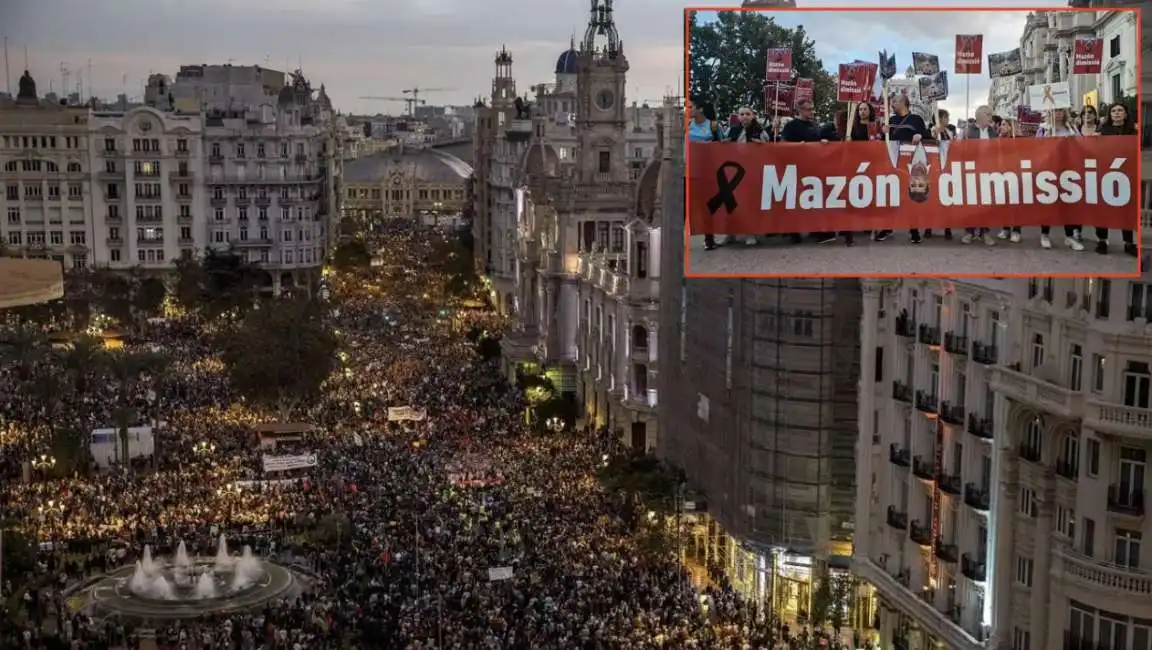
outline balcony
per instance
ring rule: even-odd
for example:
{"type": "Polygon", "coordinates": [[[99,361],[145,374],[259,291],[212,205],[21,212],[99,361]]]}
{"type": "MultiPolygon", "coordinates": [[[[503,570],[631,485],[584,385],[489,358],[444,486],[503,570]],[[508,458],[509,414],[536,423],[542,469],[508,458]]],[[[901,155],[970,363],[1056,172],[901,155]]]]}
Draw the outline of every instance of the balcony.
{"type": "Polygon", "coordinates": [[[985,365],[995,365],[998,361],[998,351],[996,346],[977,342],[973,342],[972,346],[971,357],[975,362],[985,365]]]}
{"type": "Polygon", "coordinates": [[[961,570],[964,576],[975,582],[986,582],[986,565],[984,561],[976,559],[972,554],[964,553],[961,558],[961,570]]]}
{"type": "Polygon", "coordinates": [[[100,151],[100,155],[106,158],[119,157],[121,154],[121,152],[115,148],[111,149],[105,148],[100,151]]]}
{"type": "Polygon", "coordinates": [[[1058,459],[1054,467],[1054,471],[1057,475],[1074,482],[1078,479],[1078,467],[1075,460],[1062,459],[1058,459]]]}
{"type": "Polygon", "coordinates": [[[151,215],[140,215],[135,218],[135,223],[160,223],[164,220],[162,214],[153,214],[151,215]]]}
{"type": "Polygon", "coordinates": [[[123,170],[110,171],[106,169],[98,172],[97,176],[100,181],[111,182],[120,181],[124,181],[126,172],[123,170]]]}
{"type": "Polygon", "coordinates": [[[910,451],[907,449],[902,449],[895,443],[890,444],[890,462],[895,465],[906,468],[911,466],[910,451]]]}
{"type": "Polygon", "coordinates": [[[962,494],[963,490],[960,475],[950,475],[942,474],[937,477],[937,483],[941,491],[949,494],[958,496],[962,494]]]}
{"type": "Polygon", "coordinates": [[[896,334],[901,337],[912,339],[916,337],[916,324],[912,319],[906,316],[900,316],[896,318],[895,325],[896,334]]]}
{"type": "Polygon", "coordinates": [[[1111,485],[1108,490],[1107,506],[1109,511],[1116,514],[1135,517],[1142,517],[1145,513],[1145,508],[1143,490],[1123,483],[1111,485]]]}
{"type": "Polygon", "coordinates": [[[947,352],[952,354],[968,356],[970,340],[967,336],[958,335],[952,332],[947,332],[944,337],[944,347],[947,352]]]}
{"type": "Polygon", "coordinates": [[[209,199],[209,203],[211,207],[216,208],[223,208],[227,206],[228,200],[226,196],[214,196],[209,199]]]}
{"type": "Polygon", "coordinates": [[[938,413],[939,401],[938,396],[922,390],[917,390],[915,396],[915,408],[925,413],[934,414],[938,413]]]}
{"type": "Polygon", "coordinates": [[[308,155],[299,153],[294,156],[295,163],[299,164],[303,164],[308,162],[308,155]]]}
{"type": "Polygon", "coordinates": [[[192,201],[193,197],[191,193],[178,193],[174,195],[174,200],[178,203],[188,203],[192,201]]]}
{"type": "Polygon", "coordinates": [[[107,214],[105,217],[105,221],[109,223],[120,223],[122,219],[119,214],[107,214]]]}
{"type": "Polygon", "coordinates": [[[163,238],[151,237],[146,237],[142,236],[137,238],[137,242],[141,244],[154,245],[162,245],[164,242],[163,238]]]}
{"type": "Polygon", "coordinates": [[[1042,455],[1041,450],[1026,443],[1021,443],[1018,449],[1018,454],[1020,459],[1033,463],[1037,463],[1041,462],[1042,455]]]}
{"type": "Polygon", "coordinates": [[[968,415],[968,422],[967,431],[979,438],[987,440],[994,440],[994,421],[990,418],[980,418],[973,412],[968,415]]]}
{"type": "Polygon", "coordinates": [[[224,164],[224,157],[221,153],[213,152],[208,155],[208,160],[209,164],[220,165],[224,164]]]}
{"type": "Polygon", "coordinates": [[[899,530],[907,530],[908,526],[908,522],[907,513],[899,512],[894,506],[890,505],[887,510],[887,522],[890,527],[899,530]]]}
{"type": "Polygon", "coordinates": [[[920,343],[932,346],[939,346],[941,343],[941,331],[939,327],[933,326],[926,324],[920,324],[918,328],[918,339],[920,343]]]}
{"type": "Polygon", "coordinates": [[[115,247],[123,245],[124,240],[118,237],[109,237],[105,239],[108,246],[113,246],[115,247]]]}
{"type": "Polygon", "coordinates": [[[186,148],[182,149],[178,147],[174,152],[174,156],[178,158],[186,158],[192,156],[192,151],[186,148]]]}
{"type": "Polygon", "coordinates": [[[921,456],[915,456],[912,460],[912,473],[917,477],[929,481],[935,481],[934,463],[931,461],[921,456]]]}
{"type": "Polygon", "coordinates": [[[897,380],[893,382],[893,399],[910,404],[913,402],[913,392],[911,386],[897,380]]]}
{"type": "Polygon", "coordinates": [[[964,493],[964,500],[965,504],[974,509],[983,512],[987,512],[990,508],[990,493],[988,489],[979,487],[974,483],[966,483],[964,493]]]}
{"type": "Polygon", "coordinates": [[[936,557],[945,562],[954,564],[958,562],[959,558],[958,545],[945,543],[942,537],[937,536],[935,540],[935,553],[936,557]]]}
{"type": "Polygon", "coordinates": [[[153,194],[138,194],[134,195],[134,203],[159,203],[163,201],[162,194],[157,193],[153,194]]]}
{"type": "Polygon", "coordinates": [[[251,197],[241,197],[239,196],[234,199],[234,204],[238,207],[248,207],[251,203],[251,197]]]}
{"type": "Polygon", "coordinates": [[[169,182],[184,182],[189,183],[194,181],[195,177],[194,173],[188,170],[180,170],[167,173],[169,182]]]}
{"type": "Polygon", "coordinates": [[[931,546],[933,539],[930,526],[921,524],[919,520],[914,520],[910,522],[909,531],[909,537],[918,545],[926,547],[931,546]]]}
{"type": "Polygon", "coordinates": [[[963,426],[965,422],[965,408],[961,405],[956,404],[946,401],[941,403],[940,408],[940,419],[947,423],[958,426],[963,426]]]}
{"type": "Polygon", "coordinates": [[[991,380],[992,389],[1019,403],[1028,405],[1066,418],[1079,416],[1084,405],[1084,395],[1034,376],[1003,366],[998,366],[993,369],[991,380]]]}
{"type": "Polygon", "coordinates": [[[1152,441],[1152,409],[1146,409],[1118,404],[1089,400],[1086,405],[1084,425],[1098,432],[1147,441],[1152,441]]]}
{"type": "Polygon", "coordinates": [[[263,207],[268,208],[271,204],[271,198],[267,196],[260,196],[255,199],[255,204],[259,207],[263,207]]]}
{"type": "Polygon", "coordinates": [[[1103,564],[1073,551],[1067,547],[1060,549],[1060,560],[1055,563],[1058,571],[1057,577],[1084,589],[1107,592],[1111,596],[1133,599],[1137,602],[1147,602],[1152,599],[1152,573],[1129,569],[1125,567],[1103,564]]]}
{"type": "Polygon", "coordinates": [[[189,213],[177,213],[177,219],[178,223],[187,223],[193,221],[193,215],[189,213]]]}

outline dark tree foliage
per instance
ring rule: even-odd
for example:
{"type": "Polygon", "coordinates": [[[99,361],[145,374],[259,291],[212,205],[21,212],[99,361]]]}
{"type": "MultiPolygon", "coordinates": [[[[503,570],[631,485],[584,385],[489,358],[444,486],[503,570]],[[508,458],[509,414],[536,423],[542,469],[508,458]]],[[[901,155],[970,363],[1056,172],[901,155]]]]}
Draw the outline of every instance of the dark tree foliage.
{"type": "Polygon", "coordinates": [[[609,492],[623,492],[635,495],[649,508],[664,513],[671,512],[675,506],[676,493],[680,480],[676,472],[652,455],[640,453],[613,457],[599,472],[600,481],[609,492]]]}
{"type": "Polygon", "coordinates": [[[333,265],[339,269],[347,269],[370,266],[372,257],[363,240],[355,239],[340,244],[333,253],[333,265]]]}
{"type": "Polygon", "coordinates": [[[202,259],[181,259],[177,263],[176,298],[187,309],[200,311],[210,317],[215,317],[234,309],[245,310],[251,306],[260,284],[262,272],[258,266],[231,252],[219,252],[209,250],[202,259]]]}
{"type": "Polygon", "coordinates": [[[7,520],[0,520],[0,529],[3,529],[3,543],[0,549],[0,563],[5,580],[11,579],[15,585],[23,582],[24,575],[34,571],[36,567],[36,553],[35,540],[21,530],[14,527],[22,522],[7,520]]]}
{"type": "Polygon", "coordinates": [[[141,313],[149,317],[160,313],[164,300],[167,295],[167,289],[162,279],[155,277],[149,277],[142,280],[134,295],[134,306],[141,313]]]}
{"type": "MultiPolygon", "coordinates": [[[[830,120],[835,111],[836,97],[834,76],[825,70],[825,64],[815,55],[815,45],[802,26],[792,29],[777,25],[769,12],[733,11],[720,11],[715,22],[706,23],[699,21],[695,12],[690,15],[690,59],[689,98],[714,104],[721,119],[744,105],[763,113],[765,106],[765,90],[768,85],[764,78],[768,48],[788,47],[792,49],[794,74],[798,78],[810,78],[814,80],[815,117],[820,121],[830,120]]],[[[841,61],[828,63],[835,66],[841,61]]]]}
{"type": "Polygon", "coordinates": [[[121,349],[109,351],[100,357],[102,366],[116,388],[116,399],[114,418],[121,447],[121,460],[126,466],[130,458],[128,429],[135,423],[138,416],[135,406],[137,395],[135,388],[138,381],[146,376],[154,378],[166,372],[171,360],[165,355],[149,352],[138,352],[121,349]]]}
{"type": "Polygon", "coordinates": [[[335,367],[338,341],[326,322],[321,304],[304,297],[296,297],[269,304],[248,313],[238,328],[221,338],[220,344],[231,382],[238,391],[255,404],[276,410],[285,422],[296,408],[317,398],[321,391],[321,385],[335,367]]]}

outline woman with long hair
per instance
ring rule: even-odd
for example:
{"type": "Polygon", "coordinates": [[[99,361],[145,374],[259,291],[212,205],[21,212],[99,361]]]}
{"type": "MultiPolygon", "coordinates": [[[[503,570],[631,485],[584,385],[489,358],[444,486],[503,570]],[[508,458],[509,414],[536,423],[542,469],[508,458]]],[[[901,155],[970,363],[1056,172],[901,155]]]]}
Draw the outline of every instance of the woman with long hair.
{"type": "MultiPolygon", "coordinates": [[[[855,117],[850,127],[846,124],[837,131],[849,141],[866,141],[875,140],[880,132],[880,128],[872,104],[866,100],[857,103],[855,117]]],[[[885,230],[880,230],[869,233],[874,241],[883,241],[889,237],[891,231],[885,230]]],[[[846,245],[851,246],[855,245],[853,232],[847,231],[843,233],[846,245]]],[[[838,125],[848,120],[845,113],[842,121],[838,121],[838,125]]]]}
{"type": "Polygon", "coordinates": [[[1094,136],[1099,134],[1099,124],[1098,115],[1095,107],[1090,104],[1086,104],[1082,109],[1080,114],[1079,125],[1080,134],[1084,136],[1094,136]]]}
{"type": "MultiPolygon", "coordinates": [[[[1014,120],[1009,117],[1004,119],[999,119],[997,136],[1000,138],[1013,138],[1017,137],[1017,128],[1014,120]]],[[[1020,226],[1004,226],[998,235],[998,239],[1011,241],[1013,243],[1020,243],[1022,235],[1020,226]]]]}
{"type": "MultiPolygon", "coordinates": [[[[1126,107],[1118,102],[1111,105],[1108,111],[1108,117],[1100,127],[1099,136],[1134,135],[1138,134],[1135,124],[1126,107]]],[[[1138,253],[1138,248],[1134,240],[1134,230],[1122,230],[1122,237],[1125,253],[1135,257],[1138,253]]],[[[1094,228],[1097,240],[1096,253],[1107,254],[1109,245],[1108,240],[1109,231],[1105,228],[1094,228]]]]}
{"type": "MultiPolygon", "coordinates": [[[[1060,108],[1051,111],[1050,123],[1041,125],[1035,137],[1075,137],[1081,135],[1071,123],[1066,109],[1060,108]]],[[[1064,225],[1065,236],[1064,243],[1074,251],[1081,251],[1085,248],[1081,242],[1081,225],[1064,225]]],[[[1048,249],[1052,247],[1050,236],[1050,226],[1041,226],[1041,248],[1048,249]]]]}
{"type": "MultiPolygon", "coordinates": [[[[715,108],[709,103],[695,100],[692,104],[692,116],[688,126],[688,138],[690,142],[719,142],[724,140],[724,132],[716,118],[715,108]]],[[[705,250],[715,250],[717,246],[714,233],[705,233],[705,250]]]]}

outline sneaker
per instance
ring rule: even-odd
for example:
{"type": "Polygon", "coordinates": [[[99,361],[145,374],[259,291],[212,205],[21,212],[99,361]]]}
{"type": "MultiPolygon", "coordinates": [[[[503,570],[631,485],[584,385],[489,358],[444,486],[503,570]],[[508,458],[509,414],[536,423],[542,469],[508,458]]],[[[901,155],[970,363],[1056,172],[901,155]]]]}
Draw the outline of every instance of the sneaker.
{"type": "Polygon", "coordinates": [[[714,250],[718,248],[717,244],[714,242],[706,242],[704,246],[704,250],[710,251],[714,250]]]}
{"type": "Polygon", "coordinates": [[[1019,243],[1021,240],[1021,232],[1013,231],[1010,236],[1010,241],[1013,243],[1019,243]]]}
{"type": "Polygon", "coordinates": [[[1070,237],[1065,237],[1065,244],[1070,248],[1075,251],[1083,251],[1084,247],[1082,243],[1074,236],[1070,237]]]}
{"type": "Polygon", "coordinates": [[[758,238],[754,236],[745,238],[745,245],[750,246],[754,246],[758,244],[758,238]]]}
{"type": "Polygon", "coordinates": [[[1040,237],[1040,247],[1043,249],[1052,249],[1052,244],[1049,235],[1043,233],[1040,237]]]}
{"type": "Polygon", "coordinates": [[[974,240],[974,235],[970,233],[965,233],[961,239],[961,243],[965,244],[969,244],[974,240]]]}
{"type": "Polygon", "coordinates": [[[845,241],[845,245],[848,247],[854,247],[856,244],[854,238],[847,238],[845,241]]]}
{"type": "Polygon", "coordinates": [[[989,233],[983,234],[983,239],[984,243],[988,246],[992,246],[996,245],[996,239],[989,233]]]}
{"type": "Polygon", "coordinates": [[[834,233],[830,235],[825,235],[819,236],[816,240],[818,244],[825,244],[832,243],[837,241],[837,237],[834,233]]]}
{"type": "Polygon", "coordinates": [[[932,229],[927,229],[923,231],[923,237],[926,238],[931,238],[933,237],[933,233],[932,229]]]}
{"type": "Polygon", "coordinates": [[[1078,242],[1082,242],[1082,232],[1079,230],[1075,230],[1073,233],[1073,238],[1077,240],[1078,242]]]}
{"type": "Polygon", "coordinates": [[[1008,229],[1002,229],[997,236],[998,239],[1004,240],[1009,238],[1011,234],[1008,229]]]}
{"type": "Polygon", "coordinates": [[[881,242],[886,240],[890,235],[890,231],[884,230],[878,231],[874,234],[874,241],[881,242]]]}
{"type": "Polygon", "coordinates": [[[922,237],[919,235],[912,235],[910,239],[910,242],[915,245],[921,244],[922,242],[922,237]]]}
{"type": "Polygon", "coordinates": [[[1098,240],[1095,247],[1095,252],[1102,255],[1108,254],[1109,245],[1107,240],[1098,240]]]}

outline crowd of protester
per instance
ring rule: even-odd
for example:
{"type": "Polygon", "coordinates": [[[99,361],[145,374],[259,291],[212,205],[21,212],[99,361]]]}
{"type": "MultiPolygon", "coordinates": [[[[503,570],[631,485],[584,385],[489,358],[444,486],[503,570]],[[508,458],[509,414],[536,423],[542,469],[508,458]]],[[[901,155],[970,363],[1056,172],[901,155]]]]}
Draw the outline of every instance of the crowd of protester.
{"type": "MultiPolygon", "coordinates": [[[[763,121],[754,109],[741,106],[726,122],[717,116],[715,108],[704,100],[692,105],[693,118],[689,124],[689,140],[695,142],[747,142],[778,143],[888,140],[910,143],[946,140],[1033,137],[1080,137],[1140,135],[1134,119],[1124,104],[1116,103],[1099,112],[1095,106],[1086,105],[1079,111],[1055,109],[1045,124],[1023,125],[1016,118],[995,115],[989,106],[981,106],[957,127],[946,110],[939,110],[928,120],[912,111],[906,96],[897,95],[892,98],[888,120],[881,119],[871,102],[861,102],[850,111],[839,111],[830,122],[819,122],[814,117],[814,103],[804,98],[796,103],[795,115],[771,117],[763,121]]],[[[1019,226],[991,224],[985,228],[967,228],[960,239],[963,243],[982,243],[991,247],[999,242],[1021,243],[1022,231],[1019,226]]],[[[827,244],[841,241],[852,247],[859,232],[822,232],[808,234],[814,243],[827,244]]],[[[1085,251],[1082,225],[1065,225],[1062,243],[1073,251],[1085,251]]],[[[1095,253],[1108,254],[1111,249],[1108,229],[1096,227],[1093,232],[1095,253]]],[[[1121,235],[1123,251],[1134,258],[1139,253],[1133,230],[1122,230],[1121,235]]],[[[1051,227],[1043,226],[1037,244],[1046,250],[1053,247],[1051,227]]],[[[921,231],[909,230],[908,242],[918,245],[933,235],[932,230],[921,231]]],[[[705,234],[705,249],[713,250],[732,241],[717,241],[715,234],[705,234]]],[[[884,241],[892,235],[891,231],[864,233],[876,241],[884,241]]],[[[756,245],[765,237],[749,235],[743,238],[746,245],[756,245]]],[[[805,238],[800,232],[785,235],[795,244],[803,243],[805,238]]],[[[942,237],[953,240],[952,229],[944,229],[942,237]]]]}
{"type": "MultiPolygon", "coordinates": [[[[5,421],[5,456],[18,459],[6,472],[0,499],[0,522],[20,522],[21,533],[36,541],[36,567],[26,575],[5,575],[2,648],[135,648],[147,643],[174,650],[380,648],[415,649],[753,649],[837,647],[828,634],[780,620],[724,584],[694,587],[674,553],[645,551],[637,540],[641,528],[650,525],[635,500],[605,491],[595,474],[606,455],[625,453],[608,433],[584,430],[534,431],[527,423],[525,401],[494,360],[483,359],[468,331],[498,335],[504,323],[487,309],[449,295],[443,273],[428,263],[443,233],[394,226],[380,236],[379,265],[337,272],[328,278],[332,325],[340,340],[342,367],[324,384],[323,397],[294,416],[313,428],[295,446],[318,454],[318,466],[288,474],[291,481],[263,482],[261,450],[255,427],[269,416],[245,407],[231,392],[220,360],[200,332],[209,325],[190,315],[152,324],[131,343],[162,351],[173,360],[160,388],[153,377],[140,380],[134,405],[142,419],[158,425],[155,456],[133,464],[83,468],[69,473],[36,470],[28,479],[24,461],[53,453],[52,418],[91,429],[111,423],[112,389],[94,381],[84,393],[67,391],[50,411],[20,393],[29,380],[11,365],[0,372],[0,415],[5,421]],[[210,555],[219,532],[311,577],[306,593],[249,610],[180,621],[133,621],[106,615],[70,588],[90,576],[133,563],[149,543],[162,555],[183,541],[193,554],[210,555]],[[388,407],[413,406],[416,420],[390,421],[388,407]],[[511,576],[490,580],[492,568],[509,568],[511,576]]],[[[33,372],[67,372],[37,365],[33,372]]]]}

